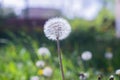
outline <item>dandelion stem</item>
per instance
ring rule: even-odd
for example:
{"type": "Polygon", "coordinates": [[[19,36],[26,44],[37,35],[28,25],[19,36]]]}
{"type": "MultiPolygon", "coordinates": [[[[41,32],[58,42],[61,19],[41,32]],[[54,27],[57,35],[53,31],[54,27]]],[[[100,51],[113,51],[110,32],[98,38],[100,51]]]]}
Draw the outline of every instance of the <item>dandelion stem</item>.
{"type": "Polygon", "coordinates": [[[64,78],[64,72],[62,62],[61,54],[60,49],[60,44],[58,36],[57,38],[57,45],[58,55],[60,68],[62,76],[62,80],[66,80],[64,78]]]}

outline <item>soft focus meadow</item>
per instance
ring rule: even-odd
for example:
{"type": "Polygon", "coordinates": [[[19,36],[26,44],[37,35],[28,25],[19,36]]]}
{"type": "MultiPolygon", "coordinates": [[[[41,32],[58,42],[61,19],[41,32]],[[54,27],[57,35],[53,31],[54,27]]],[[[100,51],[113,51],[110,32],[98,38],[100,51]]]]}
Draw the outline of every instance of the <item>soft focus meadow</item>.
{"type": "MultiPolygon", "coordinates": [[[[62,56],[62,60],[65,78],[65,80],[120,80],[120,38],[116,37],[115,30],[115,17],[113,13],[104,8],[102,8],[97,17],[93,20],[86,20],[79,18],[70,19],[65,16],[61,16],[64,18],[68,21],[71,27],[71,32],[69,36],[61,41],[60,40],[60,45],[61,49],[60,49],[62,56]]],[[[44,21],[38,21],[38,23],[34,23],[34,20],[29,23],[26,22],[30,20],[29,19],[25,19],[22,23],[21,19],[15,22],[14,20],[10,23],[9,19],[18,19],[15,14],[12,13],[7,16],[4,16],[0,15],[0,80],[62,80],[59,62],[57,50],[57,46],[55,41],[47,39],[44,32],[44,25],[46,21],[51,18],[45,19],[42,20],[44,21]],[[12,24],[12,23],[16,23],[17,24],[12,24]]]]}
{"type": "MultiPolygon", "coordinates": [[[[3,80],[39,80],[37,79],[30,79],[33,77],[38,78],[38,77],[42,80],[59,80],[61,79],[61,75],[59,67],[58,58],[56,47],[56,43],[53,41],[48,40],[45,36],[42,29],[40,29],[40,31],[29,32],[21,31],[23,30],[16,32],[8,31],[8,30],[4,33],[1,34],[0,45],[0,79],[3,80]]],[[[112,75],[117,76],[115,75],[115,71],[117,68],[118,70],[120,65],[119,60],[120,54],[119,56],[120,48],[119,50],[120,46],[119,43],[120,43],[119,39],[115,38],[113,29],[106,29],[106,33],[103,28],[98,30],[94,27],[92,27],[84,29],[80,28],[81,29],[74,29],[68,38],[62,41],[61,42],[61,48],[62,52],[63,64],[65,75],[65,79],[68,80],[79,80],[81,74],[85,74],[88,80],[97,80],[97,79],[99,75],[103,75],[103,80],[109,79],[109,76],[112,75]]],[[[71,23],[72,26],[76,25],[75,23],[71,23]]],[[[118,80],[117,78],[116,76],[116,80],[118,80]]]]}

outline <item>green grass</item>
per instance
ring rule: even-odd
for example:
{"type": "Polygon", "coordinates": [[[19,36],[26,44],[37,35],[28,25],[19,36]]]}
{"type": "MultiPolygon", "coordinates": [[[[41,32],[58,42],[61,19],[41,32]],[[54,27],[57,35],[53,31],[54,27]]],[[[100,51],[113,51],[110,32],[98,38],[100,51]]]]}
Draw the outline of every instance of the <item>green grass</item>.
{"type": "MultiPolygon", "coordinates": [[[[57,55],[53,55],[58,53],[54,52],[57,50],[51,51],[52,50],[53,50],[52,46],[50,47],[49,45],[49,48],[51,52],[51,57],[50,57],[46,59],[41,58],[43,57],[38,57],[37,52],[39,46],[36,45],[36,42],[30,42],[35,46],[31,47],[34,48],[35,52],[33,55],[37,55],[38,58],[34,60],[31,58],[33,58],[31,54],[32,53],[34,53],[28,50],[30,49],[20,44],[16,45],[9,43],[2,47],[0,47],[0,80],[29,80],[31,76],[40,76],[41,79],[39,80],[61,80],[61,75],[57,58],[57,55]],[[53,73],[51,77],[50,78],[46,78],[43,76],[41,76],[38,73],[38,69],[39,70],[35,65],[35,62],[38,60],[43,60],[48,64],[45,66],[48,66],[52,68],[53,69],[53,73]]],[[[83,64],[81,60],[77,59],[78,58],[77,56],[73,56],[73,53],[64,53],[64,51],[62,51],[63,57],[63,63],[65,74],[66,80],[79,80],[79,78],[78,74],[82,72],[86,72],[89,73],[90,76],[89,76],[88,80],[97,80],[98,74],[99,76],[98,72],[99,72],[103,73],[104,77],[102,80],[108,80],[108,78],[111,74],[115,74],[114,73],[106,74],[101,70],[97,70],[94,66],[94,63],[92,67],[91,66],[87,66],[87,68],[85,68],[84,63],[83,64]],[[69,54],[68,56],[63,54],[69,54]]],[[[30,45],[29,47],[31,48],[30,45]]],[[[67,52],[66,50],[65,52],[67,52]]],[[[88,64],[88,62],[86,63],[88,64]]]]}

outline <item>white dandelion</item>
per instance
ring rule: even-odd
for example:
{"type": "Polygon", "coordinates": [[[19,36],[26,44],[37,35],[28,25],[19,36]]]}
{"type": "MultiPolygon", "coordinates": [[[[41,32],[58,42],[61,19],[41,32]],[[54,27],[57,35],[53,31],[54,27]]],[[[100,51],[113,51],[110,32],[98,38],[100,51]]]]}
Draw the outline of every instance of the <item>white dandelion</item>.
{"type": "Polygon", "coordinates": [[[44,27],[44,31],[45,35],[48,39],[55,40],[57,40],[57,38],[60,40],[62,40],[66,38],[70,33],[71,32],[71,28],[69,24],[65,19],[61,18],[53,18],[49,20],[45,23],[44,27]]]}
{"type": "Polygon", "coordinates": [[[38,55],[43,56],[50,56],[50,52],[49,49],[45,47],[42,47],[38,49],[38,55]]]}
{"type": "Polygon", "coordinates": [[[114,78],[113,74],[112,76],[111,74],[110,78],[114,78]]]}
{"type": "Polygon", "coordinates": [[[62,64],[62,61],[60,49],[60,44],[59,40],[62,40],[66,38],[67,36],[68,38],[68,34],[69,35],[71,31],[71,27],[67,21],[65,19],[61,18],[53,18],[49,20],[45,23],[44,27],[44,31],[45,35],[48,39],[55,40],[57,43],[58,56],[59,60],[60,67],[62,78],[62,80],[65,80],[64,76],[64,72],[62,64]]]}
{"type": "Polygon", "coordinates": [[[43,68],[45,66],[45,62],[41,60],[40,60],[36,62],[36,66],[39,68],[43,68]]]}
{"type": "Polygon", "coordinates": [[[115,74],[120,76],[120,69],[119,69],[115,71],[115,74]]]}
{"type": "Polygon", "coordinates": [[[89,73],[80,73],[79,75],[79,79],[82,80],[87,80],[85,79],[89,78],[89,73]]]}
{"type": "Polygon", "coordinates": [[[113,54],[110,52],[106,52],[105,54],[105,58],[108,59],[112,59],[113,58],[113,54]]]}
{"type": "Polygon", "coordinates": [[[82,53],[81,58],[86,61],[90,60],[92,57],[92,53],[90,51],[86,51],[82,53]]]}
{"type": "Polygon", "coordinates": [[[47,67],[43,69],[43,75],[47,77],[51,77],[53,72],[53,70],[49,67],[47,67]]]}
{"type": "Polygon", "coordinates": [[[32,80],[39,80],[39,77],[37,76],[33,76],[29,79],[32,80]]]}
{"type": "Polygon", "coordinates": [[[114,76],[112,74],[109,78],[109,80],[114,80],[114,76]]]}

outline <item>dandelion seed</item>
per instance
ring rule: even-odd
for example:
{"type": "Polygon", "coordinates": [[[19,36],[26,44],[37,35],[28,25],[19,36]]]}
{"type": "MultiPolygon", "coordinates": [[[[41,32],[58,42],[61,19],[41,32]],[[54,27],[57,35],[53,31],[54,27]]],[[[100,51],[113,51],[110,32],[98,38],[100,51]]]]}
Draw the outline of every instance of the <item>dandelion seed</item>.
{"type": "Polygon", "coordinates": [[[48,48],[44,47],[42,47],[38,49],[38,55],[43,56],[48,56],[49,57],[50,56],[50,52],[48,48]]]}
{"type": "Polygon", "coordinates": [[[86,80],[89,76],[89,74],[87,73],[80,73],[79,75],[79,79],[82,80],[86,80]]]}
{"type": "Polygon", "coordinates": [[[90,51],[86,51],[82,53],[81,58],[86,61],[90,60],[92,57],[92,53],[90,51]]]}
{"type": "Polygon", "coordinates": [[[115,71],[115,74],[120,76],[120,69],[119,69],[115,71]]]}
{"type": "Polygon", "coordinates": [[[57,38],[60,40],[62,40],[66,38],[70,33],[71,32],[71,28],[69,24],[65,19],[61,18],[53,18],[49,20],[45,23],[44,28],[44,32],[46,37],[51,40],[57,40],[57,38]]]}
{"type": "Polygon", "coordinates": [[[36,62],[36,66],[39,68],[43,68],[45,66],[45,62],[41,60],[36,62]]]}
{"type": "Polygon", "coordinates": [[[43,69],[43,75],[47,77],[51,77],[51,76],[53,72],[51,68],[49,67],[47,67],[43,69]]]}
{"type": "Polygon", "coordinates": [[[107,52],[106,54],[105,52],[105,58],[108,59],[112,59],[113,55],[111,52],[107,52]]]}
{"type": "Polygon", "coordinates": [[[110,80],[114,80],[114,76],[112,74],[109,79],[110,80]]]}

